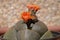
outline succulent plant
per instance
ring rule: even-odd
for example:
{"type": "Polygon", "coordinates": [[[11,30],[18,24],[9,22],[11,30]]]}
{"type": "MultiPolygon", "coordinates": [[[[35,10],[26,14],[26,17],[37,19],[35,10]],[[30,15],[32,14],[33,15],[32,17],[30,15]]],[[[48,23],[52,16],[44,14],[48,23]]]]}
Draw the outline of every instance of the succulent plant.
{"type": "Polygon", "coordinates": [[[18,21],[16,24],[5,33],[3,38],[9,40],[46,40],[50,38],[53,38],[54,37],[52,32],[48,30],[47,26],[42,22],[38,20],[36,15],[35,15],[39,8],[39,6],[35,5],[31,4],[33,5],[29,5],[27,6],[29,10],[29,12],[23,12],[21,16],[23,20],[18,21]]]}

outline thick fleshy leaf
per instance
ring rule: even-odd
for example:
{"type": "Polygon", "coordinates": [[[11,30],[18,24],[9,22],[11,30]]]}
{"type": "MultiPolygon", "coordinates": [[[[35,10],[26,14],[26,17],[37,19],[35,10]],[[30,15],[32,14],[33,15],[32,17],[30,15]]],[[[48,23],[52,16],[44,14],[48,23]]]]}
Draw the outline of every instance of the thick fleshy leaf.
{"type": "Polygon", "coordinates": [[[47,27],[43,22],[39,21],[33,25],[32,30],[33,30],[39,33],[41,36],[48,30],[47,27]]]}
{"type": "Polygon", "coordinates": [[[20,37],[19,36],[20,40],[39,40],[40,36],[38,33],[31,30],[25,29],[27,30],[22,30],[18,32],[18,34],[20,37]]]}
{"type": "Polygon", "coordinates": [[[17,30],[17,31],[26,29],[27,28],[26,24],[23,23],[23,20],[18,21],[13,27],[17,30]]]}
{"type": "Polygon", "coordinates": [[[44,40],[53,38],[54,37],[52,32],[48,31],[40,38],[40,40],[44,40]]]}
{"type": "Polygon", "coordinates": [[[16,30],[13,28],[12,28],[8,30],[4,35],[3,39],[12,40],[17,40],[16,34],[16,30]]]}

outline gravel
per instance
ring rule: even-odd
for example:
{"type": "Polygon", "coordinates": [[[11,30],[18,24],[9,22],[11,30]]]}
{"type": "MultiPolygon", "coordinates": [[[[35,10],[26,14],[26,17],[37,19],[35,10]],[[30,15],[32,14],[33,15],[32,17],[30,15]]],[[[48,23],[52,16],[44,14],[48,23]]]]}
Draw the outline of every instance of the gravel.
{"type": "Polygon", "coordinates": [[[37,13],[38,19],[44,22],[47,26],[51,25],[52,26],[56,25],[60,25],[60,0],[0,0],[0,27],[7,27],[5,26],[11,27],[17,22],[21,19],[19,19],[20,17],[21,12],[26,11],[28,10],[26,6],[28,4],[36,4],[40,6],[41,8],[37,13]]]}

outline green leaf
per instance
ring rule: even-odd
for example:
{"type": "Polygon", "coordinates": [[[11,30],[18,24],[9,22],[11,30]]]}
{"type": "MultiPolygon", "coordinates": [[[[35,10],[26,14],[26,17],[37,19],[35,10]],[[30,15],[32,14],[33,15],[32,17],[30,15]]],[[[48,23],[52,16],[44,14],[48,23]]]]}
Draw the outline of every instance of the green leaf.
{"type": "Polygon", "coordinates": [[[10,29],[5,33],[3,38],[9,40],[17,40],[16,35],[16,30],[13,28],[10,29]]]}
{"type": "Polygon", "coordinates": [[[53,32],[48,31],[39,39],[41,40],[45,39],[49,39],[54,37],[52,33],[53,32]]]}
{"type": "Polygon", "coordinates": [[[44,33],[48,31],[47,27],[43,22],[39,21],[33,25],[32,30],[37,32],[38,33],[42,36],[44,33]]]}
{"type": "Polygon", "coordinates": [[[26,30],[22,30],[18,32],[18,36],[19,35],[21,40],[39,40],[40,36],[37,32],[27,29],[26,30]]]}
{"type": "Polygon", "coordinates": [[[24,22],[23,24],[23,20],[21,20],[17,22],[13,27],[17,30],[20,31],[18,30],[23,30],[27,28],[27,26],[24,22]]]}

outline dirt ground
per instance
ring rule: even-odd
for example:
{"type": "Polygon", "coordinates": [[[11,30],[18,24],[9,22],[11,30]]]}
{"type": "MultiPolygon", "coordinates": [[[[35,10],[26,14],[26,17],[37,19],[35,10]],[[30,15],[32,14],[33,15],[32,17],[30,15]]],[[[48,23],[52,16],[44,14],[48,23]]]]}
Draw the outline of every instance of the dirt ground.
{"type": "Polygon", "coordinates": [[[21,12],[26,11],[28,10],[26,6],[28,4],[34,4],[39,5],[41,9],[37,12],[37,16],[39,20],[43,21],[47,26],[51,25],[52,26],[56,25],[60,25],[60,0],[0,0],[0,27],[7,27],[5,26],[12,27],[17,21],[21,20],[19,19],[20,17],[21,12]]]}

